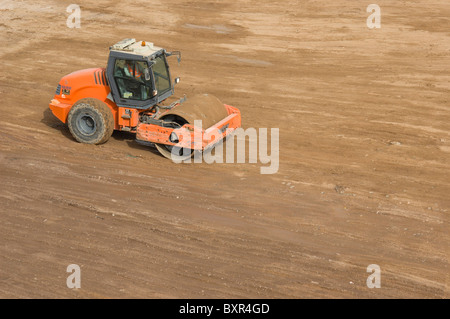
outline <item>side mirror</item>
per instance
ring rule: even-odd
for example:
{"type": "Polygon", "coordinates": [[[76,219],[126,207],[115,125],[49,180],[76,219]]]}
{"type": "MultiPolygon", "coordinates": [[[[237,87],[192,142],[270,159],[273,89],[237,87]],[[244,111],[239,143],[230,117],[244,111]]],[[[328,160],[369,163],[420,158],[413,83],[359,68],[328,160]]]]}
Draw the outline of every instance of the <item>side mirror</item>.
{"type": "Polygon", "coordinates": [[[180,82],[180,78],[178,77],[176,77],[174,81],[176,85],[177,84],[180,82]]]}
{"type": "Polygon", "coordinates": [[[179,51],[173,51],[171,52],[167,52],[165,53],[167,57],[168,56],[177,55],[178,64],[180,64],[181,60],[181,52],[179,51]]]}

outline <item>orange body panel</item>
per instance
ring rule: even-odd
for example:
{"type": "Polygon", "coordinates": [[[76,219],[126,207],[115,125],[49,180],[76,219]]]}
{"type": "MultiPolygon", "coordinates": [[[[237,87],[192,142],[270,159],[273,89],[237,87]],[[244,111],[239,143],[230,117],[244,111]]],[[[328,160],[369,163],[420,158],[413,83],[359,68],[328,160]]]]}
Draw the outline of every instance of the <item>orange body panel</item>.
{"type": "Polygon", "coordinates": [[[72,106],[78,101],[83,98],[94,98],[106,103],[111,110],[114,117],[115,127],[116,130],[120,128],[119,122],[118,107],[115,103],[107,98],[110,90],[106,77],[106,72],[104,68],[93,68],[74,72],[63,77],[58,84],[59,93],[55,94],[54,98],[49,105],[54,115],[64,123],[66,123],[68,114],[72,106]]]}
{"type": "Polygon", "coordinates": [[[153,124],[148,124],[142,123],[138,125],[136,139],[144,141],[154,143],[170,145],[175,145],[179,147],[201,150],[210,147],[233,132],[237,128],[241,127],[241,118],[240,111],[236,108],[228,105],[224,105],[229,115],[218,123],[206,129],[197,128],[192,125],[188,124],[183,125],[183,127],[176,129],[170,128],[166,128],[153,124]],[[179,142],[175,143],[170,142],[169,138],[172,133],[177,134],[179,142]]]}
{"type": "Polygon", "coordinates": [[[53,99],[49,105],[50,108],[54,115],[60,120],[64,123],[65,123],[72,104],[62,103],[58,100],[57,99],[53,99]]]}
{"type": "Polygon", "coordinates": [[[137,126],[139,121],[139,111],[135,109],[130,108],[118,107],[118,124],[119,128],[117,129],[122,129],[126,127],[133,128],[137,126]]]}

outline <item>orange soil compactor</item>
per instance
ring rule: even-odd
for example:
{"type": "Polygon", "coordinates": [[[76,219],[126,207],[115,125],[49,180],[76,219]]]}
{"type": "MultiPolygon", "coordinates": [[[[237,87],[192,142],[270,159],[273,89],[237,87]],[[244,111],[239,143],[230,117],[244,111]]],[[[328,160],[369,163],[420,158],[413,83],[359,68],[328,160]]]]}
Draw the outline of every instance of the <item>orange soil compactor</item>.
{"type": "Polygon", "coordinates": [[[72,135],[79,143],[100,144],[106,142],[115,130],[133,132],[138,142],[154,144],[160,153],[167,158],[185,159],[192,156],[194,150],[202,151],[216,143],[241,126],[240,111],[234,107],[222,104],[216,97],[207,94],[197,95],[190,98],[183,97],[169,104],[169,99],[174,93],[174,84],[179,83],[179,78],[172,80],[166,58],[176,54],[179,63],[182,54],[178,51],[169,52],[150,43],[133,39],[125,39],[110,47],[107,68],[94,68],[77,71],[63,77],[58,84],[56,93],[49,106],[53,113],[58,119],[67,124],[72,135]]]}

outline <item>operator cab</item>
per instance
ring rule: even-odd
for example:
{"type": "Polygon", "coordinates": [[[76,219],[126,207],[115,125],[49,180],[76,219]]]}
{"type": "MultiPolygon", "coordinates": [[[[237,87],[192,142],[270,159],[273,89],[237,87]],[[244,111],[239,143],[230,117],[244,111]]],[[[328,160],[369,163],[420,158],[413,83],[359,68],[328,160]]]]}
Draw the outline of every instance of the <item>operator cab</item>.
{"type": "Polygon", "coordinates": [[[151,43],[143,41],[137,41],[134,39],[125,39],[110,47],[110,53],[107,66],[107,75],[111,90],[109,98],[115,102],[118,106],[139,109],[147,109],[170,97],[174,92],[173,86],[166,57],[176,53],[180,59],[180,52],[166,52],[166,50],[155,46],[151,43]]]}

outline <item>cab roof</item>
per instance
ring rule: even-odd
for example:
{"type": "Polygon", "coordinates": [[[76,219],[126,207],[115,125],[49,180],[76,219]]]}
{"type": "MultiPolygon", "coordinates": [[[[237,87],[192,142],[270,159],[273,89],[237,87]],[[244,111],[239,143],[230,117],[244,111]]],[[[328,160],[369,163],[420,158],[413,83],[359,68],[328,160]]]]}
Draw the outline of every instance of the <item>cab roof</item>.
{"type": "Polygon", "coordinates": [[[137,41],[132,38],[128,39],[124,39],[111,46],[110,49],[111,52],[119,52],[127,54],[135,55],[141,57],[149,57],[153,55],[159,51],[164,50],[163,48],[157,47],[153,45],[153,43],[145,41],[137,41]]]}

